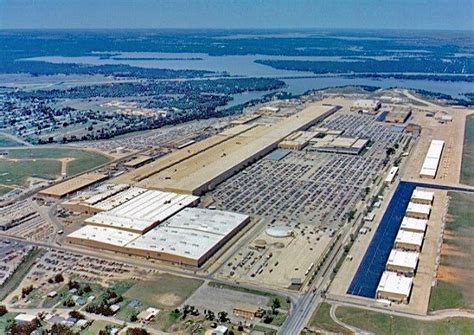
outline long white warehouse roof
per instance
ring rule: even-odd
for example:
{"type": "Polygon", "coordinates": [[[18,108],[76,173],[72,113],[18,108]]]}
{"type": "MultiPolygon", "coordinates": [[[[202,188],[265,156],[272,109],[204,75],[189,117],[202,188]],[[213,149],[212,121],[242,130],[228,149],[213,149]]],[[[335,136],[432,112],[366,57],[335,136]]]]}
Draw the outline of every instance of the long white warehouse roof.
{"type": "Polygon", "coordinates": [[[444,146],[445,141],[439,140],[432,140],[420,172],[420,176],[426,176],[434,178],[436,175],[438,169],[439,163],[444,146]]]}
{"type": "Polygon", "coordinates": [[[385,271],[382,275],[381,279],[378,286],[377,291],[380,291],[390,293],[399,294],[408,297],[410,294],[413,282],[413,278],[409,278],[402,275],[398,275],[396,272],[385,271]]]}
{"type": "Polygon", "coordinates": [[[199,259],[203,256],[222,240],[237,229],[250,218],[246,215],[222,211],[196,208],[187,208],[160,225],[141,236],[127,245],[127,249],[135,249],[165,253],[193,259],[199,259]]]}
{"type": "Polygon", "coordinates": [[[131,187],[127,189],[104,200],[94,205],[94,208],[106,211],[110,210],[123,204],[129,201],[135,197],[147,191],[146,189],[135,187],[131,187]]]}
{"type": "Polygon", "coordinates": [[[403,230],[399,230],[398,234],[397,234],[395,242],[398,243],[408,244],[412,245],[421,246],[423,242],[423,234],[421,233],[411,232],[403,230]]]}
{"type": "Polygon", "coordinates": [[[412,218],[410,217],[404,217],[401,224],[400,229],[403,230],[424,233],[426,230],[428,220],[412,218]]]}
{"type": "Polygon", "coordinates": [[[389,256],[387,263],[387,265],[402,267],[406,267],[408,268],[415,269],[417,265],[419,256],[419,253],[417,252],[402,251],[400,250],[392,249],[389,256]]]}
{"type": "Polygon", "coordinates": [[[175,193],[149,190],[134,197],[120,205],[108,211],[99,213],[85,220],[86,223],[102,226],[106,226],[138,232],[143,232],[157,223],[162,222],[174,214],[197,201],[199,197],[191,195],[181,195],[175,193]]]}
{"type": "Polygon", "coordinates": [[[86,225],[68,235],[68,238],[72,238],[84,240],[88,240],[100,243],[108,244],[114,246],[123,247],[135,239],[140,236],[139,234],[118,229],[114,228],[94,226],[90,225],[86,225]]]}

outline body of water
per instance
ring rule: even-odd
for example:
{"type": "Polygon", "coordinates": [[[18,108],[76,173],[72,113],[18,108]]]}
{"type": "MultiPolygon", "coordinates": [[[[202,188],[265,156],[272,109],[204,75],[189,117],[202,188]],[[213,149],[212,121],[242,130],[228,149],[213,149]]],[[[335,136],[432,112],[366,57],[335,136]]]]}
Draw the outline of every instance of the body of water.
{"type": "MultiPolygon", "coordinates": [[[[328,57],[310,56],[306,57],[286,56],[251,55],[221,56],[212,56],[200,53],[172,53],[150,52],[127,52],[123,53],[113,53],[107,58],[102,54],[77,57],[50,56],[31,58],[27,60],[43,61],[54,63],[71,63],[95,65],[118,64],[125,64],[133,66],[148,68],[158,68],[178,70],[206,70],[221,73],[225,72],[234,76],[280,78],[288,85],[283,90],[297,95],[313,89],[320,89],[339,86],[356,85],[374,86],[383,88],[396,87],[414,89],[419,89],[446,94],[456,97],[461,97],[468,92],[474,92],[474,83],[457,81],[453,82],[422,80],[377,79],[367,78],[346,78],[339,76],[315,76],[312,72],[280,70],[265,65],[254,63],[258,59],[286,60],[331,61],[357,61],[357,59],[346,60],[341,57],[328,57]]],[[[228,105],[231,107],[260,97],[270,92],[251,92],[233,95],[234,100],[228,105]]]]}

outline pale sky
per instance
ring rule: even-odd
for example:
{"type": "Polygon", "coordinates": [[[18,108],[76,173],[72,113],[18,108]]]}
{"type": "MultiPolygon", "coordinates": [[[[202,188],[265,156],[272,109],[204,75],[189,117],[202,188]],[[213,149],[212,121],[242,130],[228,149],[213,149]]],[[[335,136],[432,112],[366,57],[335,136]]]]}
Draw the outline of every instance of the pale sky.
{"type": "Polygon", "coordinates": [[[347,28],[376,29],[425,29],[474,30],[474,0],[0,0],[0,29],[33,28],[184,28],[347,28]]]}

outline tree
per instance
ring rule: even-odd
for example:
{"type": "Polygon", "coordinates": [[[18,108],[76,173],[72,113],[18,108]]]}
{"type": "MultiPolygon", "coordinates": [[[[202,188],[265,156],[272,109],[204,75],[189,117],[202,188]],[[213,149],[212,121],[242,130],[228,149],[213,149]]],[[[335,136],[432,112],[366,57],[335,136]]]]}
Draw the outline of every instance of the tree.
{"type": "Polygon", "coordinates": [[[8,313],[8,310],[7,310],[6,306],[2,305],[0,305],[0,317],[8,313]]]}
{"type": "Polygon", "coordinates": [[[69,314],[72,317],[76,319],[85,319],[85,317],[82,313],[77,310],[72,310],[74,311],[70,311],[69,314]]]}
{"type": "Polygon", "coordinates": [[[228,313],[224,311],[222,311],[218,313],[218,318],[219,322],[224,323],[228,321],[229,320],[228,315],[228,313]]]}
{"type": "Polygon", "coordinates": [[[127,331],[127,335],[148,335],[149,333],[145,329],[136,327],[137,328],[128,328],[127,331]]]}
{"type": "Polygon", "coordinates": [[[64,277],[63,277],[62,273],[59,273],[55,275],[54,279],[55,283],[59,283],[64,281],[64,277]]]}
{"type": "Polygon", "coordinates": [[[281,303],[278,297],[275,297],[272,301],[272,306],[271,304],[272,309],[272,313],[275,314],[277,310],[277,309],[281,307],[281,303]]]}
{"type": "Polygon", "coordinates": [[[59,324],[55,323],[52,327],[50,333],[52,335],[78,335],[78,333],[71,330],[68,326],[61,324],[59,324]]]}

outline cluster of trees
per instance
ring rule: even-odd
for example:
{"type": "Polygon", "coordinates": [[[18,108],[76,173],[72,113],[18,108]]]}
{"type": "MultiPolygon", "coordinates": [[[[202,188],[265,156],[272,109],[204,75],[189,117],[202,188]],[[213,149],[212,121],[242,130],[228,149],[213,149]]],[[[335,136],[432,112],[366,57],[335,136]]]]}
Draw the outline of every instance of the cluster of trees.
{"type": "Polygon", "coordinates": [[[64,277],[63,277],[62,273],[59,273],[55,275],[55,276],[48,279],[48,283],[52,284],[55,283],[57,284],[62,282],[64,281],[64,277]]]}
{"type": "Polygon", "coordinates": [[[23,287],[22,290],[22,298],[26,298],[34,289],[33,285],[28,285],[30,286],[23,287]]]}
{"type": "Polygon", "coordinates": [[[401,57],[397,59],[384,60],[366,59],[355,62],[335,61],[311,61],[289,60],[256,60],[257,63],[280,69],[296,71],[305,71],[312,72],[316,74],[339,73],[440,73],[455,74],[474,73],[474,59],[466,57],[452,57],[448,63],[443,57],[431,57],[422,58],[408,57],[401,57]]]}

